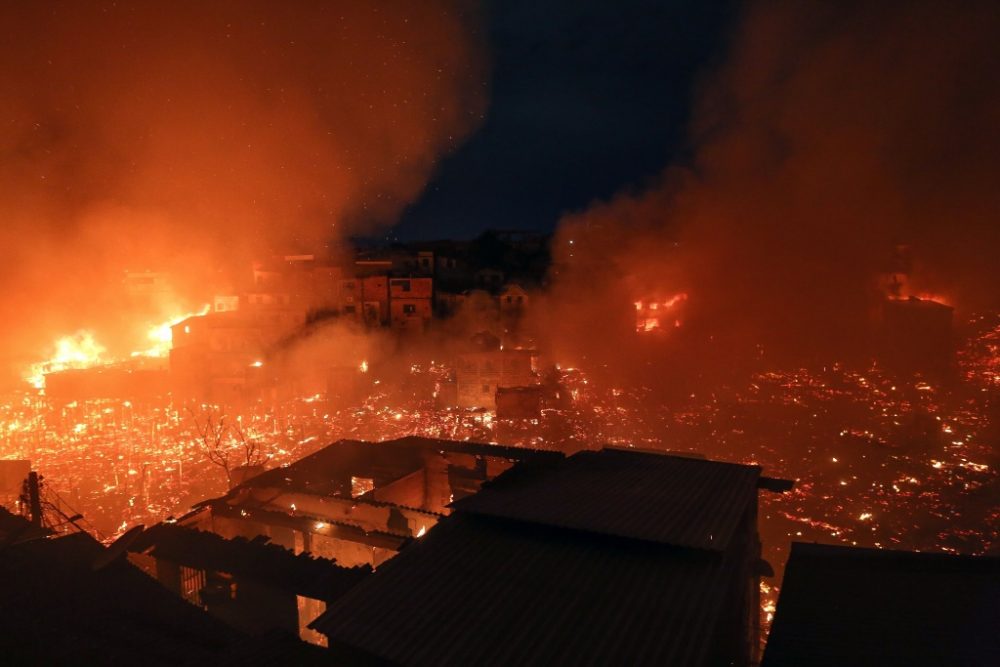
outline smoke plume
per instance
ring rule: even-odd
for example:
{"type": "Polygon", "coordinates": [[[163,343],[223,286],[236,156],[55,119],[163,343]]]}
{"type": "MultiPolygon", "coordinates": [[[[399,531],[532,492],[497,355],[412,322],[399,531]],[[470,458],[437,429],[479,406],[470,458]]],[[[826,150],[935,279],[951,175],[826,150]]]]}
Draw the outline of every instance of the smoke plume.
{"type": "Polygon", "coordinates": [[[802,2],[798,0],[762,0],[751,3],[737,28],[726,63],[706,79],[697,97],[690,136],[697,155],[690,167],[669,167],[653,185],[564,218],[555,242],[557,274],[546,323],[552,345],[576,344],[568,355],[618,358],[628,348],[612,335],[585,335],[623,304],[651,295],[687,293],[683,323],[675,337],[700,339],[710,356],[730,354],[834,358],[863,347],[873,307],[880,297],[877,277],[889,269],[894,246],[906,243],[912,247],[914,290],[941,294],[962,312],[996,305],[1000,242],[1000,125],[1000,93],[995,82],[1000,66],[1000,6],[993,2],[802,2]]]}
{"type": "Polygon", "coordinates": [[[480,122],[485,103],[483,55],[475,45],[475,17],[452,1],[285,3],[251,1],[183,2],[5,3],[0,11],[4,34],[0,49],[0,240],[6,252],[0,270],[0,311],[6,322],[3,341],[7,356],[36,353],[56,335],[95,324],[104,336],[115,333],[126,303],[120,289],[124,270],[169,271],[179,301],[192,286],[204,287],[220,268],[245,267],[251,257],[270,252],[311,251],[351,234],[388,223],[422,190],[440,156],[454,147],[480,122]]]}

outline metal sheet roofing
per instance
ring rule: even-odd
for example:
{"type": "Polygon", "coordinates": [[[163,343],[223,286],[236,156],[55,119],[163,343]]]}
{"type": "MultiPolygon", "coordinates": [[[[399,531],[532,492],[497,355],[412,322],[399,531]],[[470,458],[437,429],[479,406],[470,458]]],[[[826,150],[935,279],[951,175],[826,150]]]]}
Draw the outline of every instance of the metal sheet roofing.
{"type": "Polygon", "coordinates": [[[597,452],[587,451],[551,464],[517,466],[484,486],[479,493],[455,502],[452,507],[461,511],[677,546],[718,551],[726,549],[749,504],[756,501],[760,467],[659,454],[606,449],[597,452]]]}
{"type": "Polygon", "coordinates": [[[1000,558],[929,554],[793,543],[773,624],[762,664],[766,667],[810,665],[908,665],[1000,665],[1000,558]]]}
{"type": "Polygon", "coordinates": [[[93,565],[106,549],[86,534],[78,533],[64,537],[36,540],[11,546],[0,552],[0,618],[4,629],[0,633],[0,655],[4,664],[132,664],[157,665],[204,664],[214,660],[240,637],[218,620],[170,593],[159,583],[121,559],[95,570],[93,565]]]}
{"type": "Polygon", "coordinates": [[[679,549],[659,544],[554,530],[544,526],[459,514],[447,518],[330,606],[312,626],[328,635],[335,656],[339,646],[400,665],[549,665],[553,664],[694,665],[715,664],[720,636],[735,554],[679,549]]]}
{"type": "Polygon", "coordinates": [[[225,572],[300,595],[322,600],[334,599],[372,573],[369,566],[345,568],[338,565],[332,560],[294,553],[277,545],[268,543],[266,538],[247,539],[241,538],[227,539],[215,534],[170,524],[159,524],[148,529],[130,546],[130,550],[141,552],[150,550],[154,557],[192,568],[225,572]]]}

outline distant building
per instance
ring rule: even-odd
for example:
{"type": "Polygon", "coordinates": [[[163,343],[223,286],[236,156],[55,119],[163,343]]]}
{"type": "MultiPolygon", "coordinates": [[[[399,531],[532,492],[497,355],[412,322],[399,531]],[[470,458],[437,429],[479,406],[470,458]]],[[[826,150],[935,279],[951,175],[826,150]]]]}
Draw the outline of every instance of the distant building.
{"type": "Polygon", "coordinates": [[[432,316],[433,280],[429,278],[417,277],[413,278],[391,278],[389,282],[390,316],[392,327],[397,330],[416,331],[422,331],[428,324],[432,316]]]}
{"type": "Polygon", "coordinates": [[[532,361],[536,354],[534,350],[501,348],[499,339],[489,334],[479,334],[475,339],[469,350],[457,355],[456,368],[457,402],[459,407],[473,408],[477,407],[495,409],[497,390],[501,388],[524,387],[537,384],[532,361]]]}
{"type": "Polygon", "coordinates": [[[452,503],[453,513],[328,607],[312,626],[329,638],[331,658],[366,657],[372,664],[510,664],[733,665],[747,667],[755,663],[759,636],[759,576],[770,567],[762,563],[757,526],[758,489],[788,490],[792,483],[763,477],[758,467],[630,451],[606,450],[520,464],[475,494],[452,503]]]}
{"type": "Polygon", "coordinates": [[[1000,558],[853,548],[815,544],[793,543],[762,665],[768,667],[856,665],[861,666],[905,665],[913,667],[951,665],[1000,665],[1000,558]]]}
{"type": "Polygon", "coordinates": [[[526,290],[519,285],[513,283],[509,283],[500,290],[498,297],[499,306],[502,317],[509,322],[519,320],[527,311],[529,300],[529,296],[526,290]]]}
{"type": "Polygon", "coordinates": [[[275,332],[266,332],[261,320],[243,311],[215,313],[187,318],[172,327],[172,347],[170,353],[170,370],[172,386],[176,396],[222,401],[238,400],[246,397],[261,366],[268,339],[275,337],[275,332]]]}
{"type": "Polygon", "coordinates": [[[504,278],[504,273],[498,269],[488,268],[482,268],[475,272],[475,282],[476,286],[484,289],[491,290],[497,289],[503,284],[504,278]]]}
{"type": "Polygon", "coordinates": [[[543,398],[543,388],[539,385],[534,386],[506,387],[499,387],[496,392],[496,414],[498,419],[537,419],[541,413],[543,398]]]}

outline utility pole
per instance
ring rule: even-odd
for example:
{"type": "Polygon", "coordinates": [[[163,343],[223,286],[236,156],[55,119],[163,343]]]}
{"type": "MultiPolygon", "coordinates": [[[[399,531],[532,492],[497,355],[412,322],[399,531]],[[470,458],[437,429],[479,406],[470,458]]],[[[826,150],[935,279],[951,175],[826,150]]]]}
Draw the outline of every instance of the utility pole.
{"type": "Polygon", "coordinates": [[[42,513],[39,490],[39,480],[37,471],[30,471],[27,480],[31,521],[32,525],[37,528],[42,528],[42,513]]]}

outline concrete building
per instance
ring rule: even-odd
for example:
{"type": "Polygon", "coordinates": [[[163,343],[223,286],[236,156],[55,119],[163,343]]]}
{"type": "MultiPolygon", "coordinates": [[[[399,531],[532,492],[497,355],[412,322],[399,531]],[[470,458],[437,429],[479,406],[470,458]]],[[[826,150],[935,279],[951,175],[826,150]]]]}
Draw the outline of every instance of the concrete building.
{"type": "Polygon", "coordinates": [[[501,348],[499,339],[489,334],[479,334],[474,340],[467,351],[457,355],[455,373],[458,407],[496,409],[496,391],[501,388],[525,387],[537,384],[537,378],[533,368],[533,360],[536,355],[535,351],[526,349],[501,348]]]}
{"type": "Polygon", "coordinates": [[[392,329],[408,331],[423,331],[432,318],[433,281],[431,277],[417,278],[389,278],[390,315],[392,329]]]}

